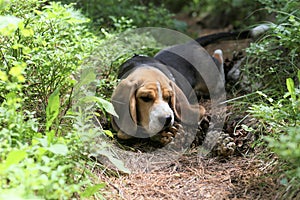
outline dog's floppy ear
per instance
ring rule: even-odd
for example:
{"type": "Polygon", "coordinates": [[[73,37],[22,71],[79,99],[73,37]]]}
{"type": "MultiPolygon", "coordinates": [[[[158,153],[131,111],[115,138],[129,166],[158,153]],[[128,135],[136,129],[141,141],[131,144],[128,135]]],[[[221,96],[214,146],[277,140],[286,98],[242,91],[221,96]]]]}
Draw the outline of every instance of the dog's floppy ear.
{"type": "Polygon", "coordinates": [[[137,129],[137,122],[136,103],[135,94],[138,86],[137,82],[126,79],[123,79],[118,85],[115,90],[112,96],[112,103],[116,112],[118,115],[118,117],[114,116],[112,122],[113,127],[117,132],[118,130],[118,137],[122,139],[127,139],[129,138],[136,133],[137,129]]]}
{"type": "Polygon", "coordinates": [[[177,119],[187,124],[192,124],[199,121],[204,115],[205,113],[205,109],[203,106],[197,105],[191,105],[182,90],[173,82],[171,82],[171,85],[173,89],[173,94],[170,101],[171,107],[172,108],[177,119]]]}

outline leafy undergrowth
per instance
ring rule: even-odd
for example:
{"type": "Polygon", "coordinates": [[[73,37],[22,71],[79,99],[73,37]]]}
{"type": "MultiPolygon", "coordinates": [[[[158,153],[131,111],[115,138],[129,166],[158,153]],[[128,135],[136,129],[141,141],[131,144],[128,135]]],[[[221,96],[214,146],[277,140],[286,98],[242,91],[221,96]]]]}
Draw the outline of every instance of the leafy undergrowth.
{"type": "MultiPolygon", "coordinates": [[[[91,135],[101,134],[103,130],[88,126],[88,124],[81,119],[85,117],[79,107],[73,110],[73,93],[84,84],[84,80],[76,81],[73,77],[78,74],[84,61],[91,53],[98,40],[96,36],[90,32],[87,27],[88,20],[70,6],[63,6],[58,3],[47,3],[43,1],[30,0],[32,1],[0,1],[0,7],[0,42],[1,69],[0,74],[0,157],[0,199],[67,199],[83,197],[89,197],[106,185],[100,180],[93,179],[93,175],[86,169],[86,165],[94,162],[89,159],[88,146],[83,138],[90,135],[86,133],[87,129],[91,135]]],[[[94,77],[88,74],[88,78],[94,77]]]]}

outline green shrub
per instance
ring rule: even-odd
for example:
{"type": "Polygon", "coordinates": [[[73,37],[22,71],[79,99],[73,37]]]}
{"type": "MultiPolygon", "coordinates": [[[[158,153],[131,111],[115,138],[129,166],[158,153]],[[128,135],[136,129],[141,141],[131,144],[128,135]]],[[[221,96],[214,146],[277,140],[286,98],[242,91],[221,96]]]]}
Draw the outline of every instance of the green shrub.
{"type": "MultiPolygon", "coordinates": [[[[108,150],[104,142],[97,143],[90,140],[104,133],[100,126],[92,126],[91,119],[93,108],[82,112],[79,107],[73,104],[82,100],[74,98],[73,92],[80,90],[82,86],[90,83],[96,77],[91,73],[85,73],[80,70],[87,67],[85,61],[98,43],[99,39],[87,29],[88,20],[70,6],[63,6],[58,3],[47,4],[42,1],[35,0],[25,1],[14,0],[0,8],[0,56],[1,60],[0,81],[0,199],[67,199],[92,196],[95,192],[100,199],[102,194],[97,191],[106,185],[92,179],[92,175],[87,168],[93,161],[89,160],[91,147],[95,148],[111,160],[123,171],[128,171],[108,150]],[[81,79],[77,81],[72,78],[81,73],[81,79]]],[[[91,100],[98,103],[99,107],[113,113],[111,104],[100,98],[91,100]]]]}
{"type": "Polygon", "coordinates": [[[76,3],[76,7],[82,10],[88,17],[92,19],[96,27],[105,27],[118,29],[120,22],[117,21],[121,20],[124,25],[124,23],[129,23],[136,27],[165,27],[174,28],[175,26],[174,22],[171,17],[173,16],[163,5],[157,6],[151,3],[144,5],[143,1],[135,0],[128,0],[124,1],[114,0],[92,0],[88,1],[82,0],[77,1],[71,0],[64,0],[61,2],[68,3],[76,3]]]}
{"type": "MultiPolygon", "coordinates": [[[[40,117],[45,116],[45,112],[48,96],[58,88],[64,96],[71,92],[70,87],[75,84],[71,76],[72,72],[80,67],[85,58],[89,56],[97,42],[96,36],[89,32],[85,24],[89,21],[79,13],[69,6],[64,7],[57,3],[53,3],[43,6],[37,1],[30,1],[28,4],[25,0],[17,3],[13,1],[11,6],[0,13],[4,15],[13,13],[14,15],[22,20],[18,25],[18,30],[12,35],[12,39],[4,41],[1,45],[2,57],[6,62],[4,66],[4,71],[9,72],[14,65],[24,74],[26,80],[23,91],[26,96],[25,103],[26,107],[31,110],[36,110],[36,115],[40,117]]],[[[62,110],[69,104],[68,98],[62,98],[62,110]]]]}
{"type": "Polygon", "coordinates": [[[215,0],[194,0],[190,1],[189,5],[185,7],[185,11],[190,13],[191,16],[196,17],[202,19],[200,22],[201,24],[210,28],[220,28],[229,26],[233,26],[236,28],[244,28],[247,26],[252,25],[258,21],[265,20],[266,18],[266,12],[262,9],[263,7],[261,3],[257,1],[247,0],[242,1],[240,0],[225,0],[221,1],[215,0]]]}
{"type": "Polygon", "coordinates": [[[243,69],[244,73],[249,80],[249,84],[253,86],[259,84],[259,88],[252,88],[254,91],[258,89],[262,90],[267,88],[274,93],[278,92],[283,93],[285,89],[284,83],[287,78],[295,75],[299,68],[300,38],[300,10],[299,12],[300,3],[296,1],[287,1],[283,0],[272,2],[274,1],[266,1],[260,0],[260,2],[265,3],[267,8],[270,13],[276,13],[276,22],[271,24],[270,25],[270,30],[263,39],[256,43],[252,43],[250,47],[247,50],[248,62],[243,69]]]}

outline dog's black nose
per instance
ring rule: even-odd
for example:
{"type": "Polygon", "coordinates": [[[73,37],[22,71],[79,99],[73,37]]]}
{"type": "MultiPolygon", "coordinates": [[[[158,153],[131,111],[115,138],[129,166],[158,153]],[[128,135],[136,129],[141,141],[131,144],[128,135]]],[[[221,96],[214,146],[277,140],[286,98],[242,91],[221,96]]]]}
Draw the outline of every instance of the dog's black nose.
{"type": "Polygon", "coordinates": [[[172,120],[172,116],[168,115],[170,116],[162,117],[159,118],[160,123],[164,125],[164,128],[169,127],[171,124],[172,120]]]}
{"type": "Polygon", "coordinates": [[[170,126],[172,121],[172,117],[170,116],[169,115],[166,119],[165,123],[165,127],[166,127],[170,126]]]}

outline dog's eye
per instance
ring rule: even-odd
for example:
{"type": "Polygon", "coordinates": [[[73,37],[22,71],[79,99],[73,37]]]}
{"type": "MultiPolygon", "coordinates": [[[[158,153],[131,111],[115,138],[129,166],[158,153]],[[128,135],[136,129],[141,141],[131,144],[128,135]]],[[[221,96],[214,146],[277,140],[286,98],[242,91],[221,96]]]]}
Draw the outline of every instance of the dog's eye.
{"type": "Polygon", "coordinates": [[[139,98],[141,99],[141,100],[145,102],[149,102],[153,100],[154,99],[148,96],[143,96],[139,98]]]}
{"type": "Polygon", "coordinates": [[[170,96],[166,96],[162,99],[164,99],[164,101],[169,102],[171,97],[170,96]]]}

